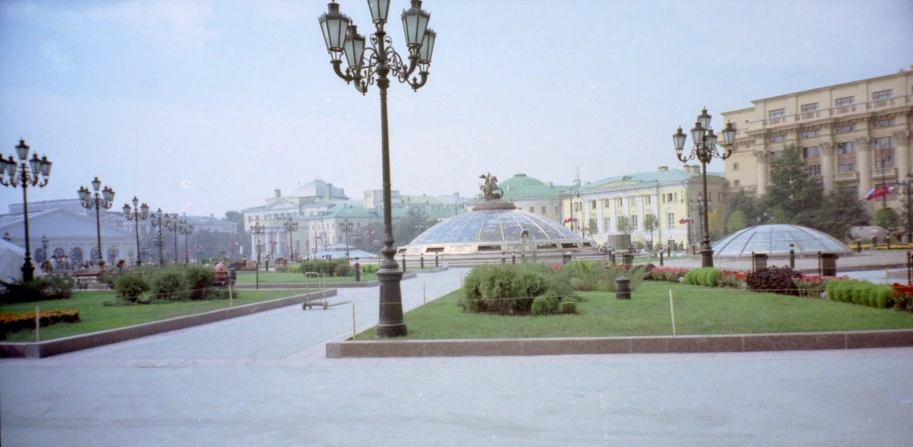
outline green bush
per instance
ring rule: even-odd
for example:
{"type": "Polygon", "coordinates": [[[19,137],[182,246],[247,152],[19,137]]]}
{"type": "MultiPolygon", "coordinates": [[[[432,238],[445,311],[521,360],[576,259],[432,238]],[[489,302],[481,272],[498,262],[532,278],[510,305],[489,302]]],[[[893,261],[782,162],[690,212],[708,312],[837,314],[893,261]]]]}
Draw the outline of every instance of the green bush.
{"type": "Polygon", "coordinates": [[[577,314],[577,306],[575,301],[571,300],[565,300],[560,303],[559,308],[559,313],[566,314],[577,314]]]}
{"type": "Polygon", "coordinates": [[[148,281],[153,300],[181,300],[186,296],[187,282],[182,272],[174,270],[159,270],[151,275],[148,281]]]}
{"type": "Polygon", "coordinates": [[[343,264],[336,264],[334,271],[335,276],[340,277],[344,277],[354,275],[350,266],[348,263],[343,264]]]}
{"type": "Polygon", "coordinates": [[[525,263],[517,265],[488,265],[475,267],[465,279],[463,285],[463,295],[457,304],[467,312],[486,312],[502,314],[522,314],[532,312],[537,298],[542,298],[536,310],[537,314],[554,313],[563,299],[570,297],[573,292],[566,277],[560,275],[543,265],[532,263],[525,263]]]}
{"type": "Polygon", "coordinates": [[[557,311],[557,306],[553,307],[557,302],[553,297],[539,296],[534,299],[531,306],[531,311],[532,315],[537,316],[541,316],[548,315],[552,314],[556,309],[557,311]]]}
{"type": "Polygon", "coordinates": [[[149,286],[141,274],[135,273],[128,273],[117,276],[114,289],[116,293],[117,297],[132,302],[136,302],[139,297],[145,292],[149,290],[149,286]]]}
{"type": "Polygon", "coordinates": [[[722,276],[722,271],[719,269],[711,267],[706,267],[702,268],[696,268],[688,271],[684,276],[684,284],[697,285],[711,287],[716,287],[719,283],[720,279],[722,276]]]}
{"type": "Polygon", "coordinates": [[[201,300],[206,298],[210,290],[214,288],[216,279],[215,271],[213,268],[196,265],[187,266],[184,273],[188,289],[188,297],[192,300],[201,300]]]}
{"type": "Polygon", "coordinates": [[[63,299],[69,299],[72,295],[72,290],[75,285],[75,279],[61,275],[52,274],[52,275],[39,276],[30,281],[16,280],[10,282],[0,281],[7,289],[7,293],[0,298],[0,303],[8,303],[63,299]]]}
{"type": "Polygon", "coordinates": [[[363,273],[376,273],[380,270],[380,266],[376,264],[362,264],[361,267],[363,273]]]}

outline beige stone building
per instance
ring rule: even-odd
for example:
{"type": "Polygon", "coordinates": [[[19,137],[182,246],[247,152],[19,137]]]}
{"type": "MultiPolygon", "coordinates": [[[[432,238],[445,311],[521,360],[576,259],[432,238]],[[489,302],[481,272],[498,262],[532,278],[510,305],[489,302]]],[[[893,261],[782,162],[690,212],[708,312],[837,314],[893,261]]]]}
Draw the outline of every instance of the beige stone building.
{"type": "MultiPolygon", "coordinates": [[[[726,160],[725,175],[729,183],[729,194],[741,191],[765,195],[769,182],[770,160],[774,159],[790,144],[798,147],[810,173],[821,178],[826,193],[836,190],[854,194],[862,200],[873,187],[895,184],[911,172],[911,129],[913,125],[913,68],[899,73],[752,101],[753,107],[723,113],[724,120],[732,122],[737,130],[735,147],[732,156],[726,160]]],[[[888,205],[900,209],[899,193],[889,196],[888,205]]],[[[873,211],[881,200],[869,201],[869,210],[873,211]]]]}

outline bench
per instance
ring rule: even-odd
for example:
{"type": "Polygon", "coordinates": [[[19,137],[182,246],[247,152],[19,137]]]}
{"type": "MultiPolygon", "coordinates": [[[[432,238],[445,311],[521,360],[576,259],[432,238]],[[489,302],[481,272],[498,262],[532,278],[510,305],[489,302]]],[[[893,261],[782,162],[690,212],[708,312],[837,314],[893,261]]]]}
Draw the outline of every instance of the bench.
{"type": "Polygon", "coordinates": [[[228,272],[215,272],[215,281],[214,286],[220,288],[226,288],[235,284],[235,280],[231,279],[231,278],[228,272]]]}
{"type": "MultiPolygon", "coordinates": [[[[77,287],[80,290],[88,290],[89,286],[95,284],[101,284],[100,277],[105,273],[80,273],[73,275],[76,279],[77,287]]],[[[106,288],[112,288],[111,283],[105,283],[106,288]]]]}

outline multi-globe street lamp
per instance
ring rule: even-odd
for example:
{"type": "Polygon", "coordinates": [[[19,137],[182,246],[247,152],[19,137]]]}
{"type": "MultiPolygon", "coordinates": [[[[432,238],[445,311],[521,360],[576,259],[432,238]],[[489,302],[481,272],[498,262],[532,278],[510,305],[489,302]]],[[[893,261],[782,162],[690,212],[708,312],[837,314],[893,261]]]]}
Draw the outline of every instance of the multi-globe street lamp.
{"type": "Polygon", "coordinates": [[[139,204],[139,199],[135,196],[132,201],[133,207],[128,204],[124,204],[123,211],[124,215],[127,221],[131,220],[135,221],[135,229],[137,252],[136,266],[138,266],[142,264],[139,233],[139,220],[146,220],[149,216],[149,206],[145,203],[139,204]]]}
{"type": "Polygon", "coordinates": [[[151,222],[153,226],[158,228],[159,263],[160,266],[164,266],[164,255],[163,251],[164,237],[162,233],[163,227],[169,227],[171,224],[171,215],[165,212],[164,214],[160,207],[152,217],[151,222]]]}
{"type": "Polygon", "coordinates": [[[33,153],[31,159],[28,158],[30,148],[22,138],[15,148],[19,159],[18,163],[11,154],[7,160],[0,153],[0,185],[15,187],[21,187],[23,192],[23,206],[25,249],[25,259],[21,269],[23,273],[23,281],[31,281],[34,277],[34,266],[31,261],[29,233],[27,190],[29,186],[43,187],[47,185],[52,164],[45,155],[39,159],[37,153],[33,153]]]}
{"type": "Polygon", "coordinates": [[[352,82],[359,93],[366,94],[369,85],[375,84],[379,87],[382,140],[382,170],[384,217],[384,247],[381,251],[383,258],[380,269],[377,273],[380,284],[379,320],[375,334],[382,337],[406,336],[407,331],[403,316],[401,290],[400,284],[403,274],[394,258],[395,252],[392,225],[392,207],[387,105],[387,90],[390,85],[389,74],[402,83],[407,83],[415,91],[424,86],[427,80],[437,33],[427,27],[431,15],[421,8],[421,0],[412,0],[410,9],[403,12],[401,16],[405,32],[406,45],[408,50],[408,65],[392,46],[392,40],[385,31],[390,5],[390,0],[368,0],[368,5],[376,31],[370,37],[370,47],[366,47],[366,41],[349,18],[339,12],[339,5],[334,2],[328,5],[328,12],[320,16],[319,21],[327,49],[330,54],[334,72],[348,84],[352,82]],[[349,67],[343,72],[341,68],[343,55],[349,67]],[[420,79],[412,76],[417,68],[420,79]]]}
{"type": "Polygon", "coordinates": [[[250,227],[251,234],[255,235],[256,248],[257,252],[257,261],[255,269],[256,283],[256,289],[259,289],[259,266],[261,258],[261,253],[263,249],[263,245],[261,242],[260,237],[265,231],[265,226],[258,221],[250,227]]]}
{"type": "Polygon", "coordinates": [[[99,266],[104,260],[104,253],[101,236],[100,213],[100,208],[110,209],[114,204],[115,191],[107,185],[99,193],[102,183],[97,176],[91,183],[94,191],[94,193],[82,185],[78,191],[82,206],[87,209],[95,208],[96,212],[98,255],[97,262],[99,266]]]}
{"type": "Polygon", "coordinates": [[[693,199],[689,199],[689,210],[697,212],[699,217],[698,224],[698,233],[703,234],[703,218],[705,206],[708,211],[712,211],[713,206],[712,203],[712,198],[708,198],[705,202],[703,199],[703,193],[699,192],[697,200],[693,199]]]}
{"type": "Polygon", "coordinates": [[[170,221],[166,224],[166,228],[172,231],[174,236],[174,262],[175,266],[178,262],[178,231],[181,224],[178,213],[174,213],[171,217],[170,221]]]}
{"type": "Polygon", "coordinates": [[[340,228],[340,232],[341,231],[345,233],[346,256],[347,261],[349,258],[349,234],[353,229],[353,223],[348,222],[347,217],[343,222],[339,224],[340,228]]]}
{"type": "Polygon", "coordinates": [[[193,233],[194,226],[187,221],[185,216],[179,220],[178,233],[184,236],[185,256],[185,265],[186,267],[189,263],[188,240],[188,236],[193,233]]]}
{"type": "Polygon", "coordinates": [[[703,187],[702,241],[701,245],[702,267],[713,267],[713,251],[709,241],[709,234],[707,177],[706,165],[711,162],[714,157],[726,159],[731,155],[736,131],[729,121],[722,132],[724,149],[721,154],[717,149],[717,137],[710,126],[711,118],[705,107],[698,117],[695,125],[691,130],[691,134],[694,141],[694,146],[688,156],[682,156],[687,137],[680,126],[673,137],[676,154],[679,160],[684,163],[695,158],[701,162],[703,187]]]}
{"type": "Polygon", "coordinates": [[[285,231],[288,235],[289,239],[289,256],[290,260],[295,261],[295,255],[293,245],[293,237],[292,233],[296,232],[298,230],[299,226],[298,222],[290,218],[289,220],[284,222],[283,224],[285,231]]]}

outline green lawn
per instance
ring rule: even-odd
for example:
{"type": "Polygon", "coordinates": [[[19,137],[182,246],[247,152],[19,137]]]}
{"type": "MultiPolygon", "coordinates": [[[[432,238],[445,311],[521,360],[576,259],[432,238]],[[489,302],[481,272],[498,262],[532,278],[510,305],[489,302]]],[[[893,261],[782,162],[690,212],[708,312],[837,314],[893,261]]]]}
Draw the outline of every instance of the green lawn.
{"type": "MultiPolygon", "coordinates": [[[[578,304],[578,314],[541,317],[500,316],[465,313],[456,304],[461,290],[405,314],[409,334],[406,339],[534,338],[543,337],[672,336],[669,297],[669,289],[674,295],[677,335],[844,331],[913,328],[913,314],[816,299],[660,282],[647,281],[633,293],[633,300],[618,300],[611,294],[594,292],[580,293],[588,300],[578,304]]],[[[376,339],[372,329],[358,335],[359,340],[376,339]]]]}
{"type": "MultiPolygon", "coordinates": [[[[178,302],[163,304],[123,306],[102,306],[103,301],[115,301],[115,293],[108,291],[74,292],[73,297],[65,300],[56,300],[0,305],[0,312],[17,313],[33,312],[38,305],[42,312],[53,310],[79,310],[81,322],[69,324],[58,324],[40,329],[41,340],[46,340],[128,326],[225,308],[229,307],[229,300],[217,300],[178,302]]],[[[299,290],[251,290],[235,291],[236,298],[230,303],[236,306],[271,300],[306,293],[306,289],[299,290]]],[[[7,341],[35,341],[35,330],[7,334],[7,341]]]]}

